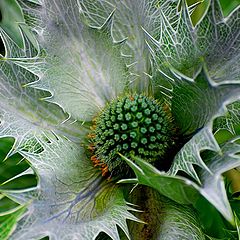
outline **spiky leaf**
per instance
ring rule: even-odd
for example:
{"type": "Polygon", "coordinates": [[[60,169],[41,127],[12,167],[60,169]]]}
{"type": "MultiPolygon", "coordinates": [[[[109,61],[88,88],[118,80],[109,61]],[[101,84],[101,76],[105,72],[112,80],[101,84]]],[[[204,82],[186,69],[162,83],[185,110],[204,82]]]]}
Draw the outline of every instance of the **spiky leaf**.
{"type": "Polygon", "coordinates": [[[202,185],[198,185],[194,182],[183,177],[173,176],[159,171],[151,165],[140,159],[136,158],[134,163],[130,160],[124,157],[124,158],[134,171],[137,177],[137,179],[122,180],[121,182],[133,182],[143,184],[154,188],[164,195],[180,203],[190,203],[194,204],[198,198],[198,194],[200,194],[206,198],[228,221],[234,222],[230,205],[227,197],[222,174],[227,171],[240,165],[240,159],[239,154],[240,146],[236,139],[227,143],[221,148],[221,154],[212,152],[205,155],[203,158],[209,171],[202,169],[199,174],[202,185]]]}
{"type": "MultiPolygon", "coordinates": [[[[127,210],[133,210],[125,201],[120,187],[118,187],[99,176],[98,170],[93,168],[91,163],[86,157],[83,148],[63,138],[56,138],[53,136],[46,141],[38,139],[39,143],[43,146],[44,150],[40,154],[26,152],[22,149],[21,154],[29,160],[33,168],[37,170],[39,179],[39,184],[35,191],[35,198],[29,207],[27,212],[21,221],[20,221],[16,230],[12,237],[14,239],[25,239],[36,238],[48,235],[57,239],[87,239],[92,240],[102,231],[106,233],[114,239],[119,239],[118,235],[117,226],[119,226],[127,235],[128,233],[126,222],[127,219],[138,220],[127,210]]],[[[11,191],[4,192],[21,203],[24,199],[28,200],[28,194],[23,194],[20,202],[18,194],[11,191]]]]}

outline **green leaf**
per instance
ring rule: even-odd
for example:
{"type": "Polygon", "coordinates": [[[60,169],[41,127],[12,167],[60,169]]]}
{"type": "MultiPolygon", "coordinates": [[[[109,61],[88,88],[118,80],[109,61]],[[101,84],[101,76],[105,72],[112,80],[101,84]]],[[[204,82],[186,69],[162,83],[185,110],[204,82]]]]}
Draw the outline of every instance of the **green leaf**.
{"type": "Polygon", "coordinates": [[[220,214],[213,205],[210,204],[207,200],[202,197],[201,197],[194,206],[195,207],[197,211],[202,225],[205,233],[208,237],[207,239],[223,239],[227,240],[233,239],[231,240],[237,239],[237,232],[236,228],[230,225],[220,214]]]}
{"type": "MultiPolygon", "coordinates": [[[[135,162],[134,164],[130,159],[124,158],[134,171],[137,177],[134,182],[149,186],[155,189],[165,196],[166,196],[179,203],[183,204],[190,203],[194,204],[198,198],[198,194],[200,194],[206,198],[230,223],[234,224],[232,211],[227,197],[222,174],[227,171],[240,165],[240,156],[239,158],[240,145],[235,141],[231,141],[221,147],[221,154],[213,152],[208,152],[203,156],[206,166],[209,170],[201,169],[198,174],[202,184],[198,185],[194,182],[184,177],[169,175],[159,171],[151,165],[144,161],[138,158],[134,158],[135,162]]],[[[122,180],[121,183],[132,182],[129,180],[122,180]]],[[[184,159],[182,159],[183,163],[184,159]]]]}
{"type": "MultiPolygon", "coordinates": [[[[84,150],[82,147],[66,139],[53,136],[46,139],[37,139],[44,149],[41,153],[36,154],[23,151],[20,153],[28,159],[32,166],[37,171],[39,179],[39,183],[35,192],[35,199],[33,199],[24,218],[20,221],[12,239],[25,239],[36,238],[48,235],[51,237],[70,239],[76,238],[81,239],[92,240],[102,231],[106,233],[114,239],[119,239],[117,225],[128,235],[126,220],[129,219],[138,221],[128,210],[134,210],[124,199],[121,187],[103,178],[99,174],[99,170],[93,167],[84,150]]],[[[28,201],[29,194],[27,193],[24,197],[24,193],[19,196],[16,192],[10,191],[5,191],[6,194],[23,205],[24,199],[28,201]]]]}
{"type": "Polygon", "coordinates": [[[124,160],[128,163],[135,173],[137,178],[135,179],[124,179],[119,181],[119,183],[137,183],[145,185],[151,187],[155,189],[160,193],[165,196],[180,204],[191,204],[197,200],[199,194],[197,190],[198,186],[193,182],[186,178],[179,176],[172,176],[158,170],[150,164],[145,161],[138,158],[134,158],[135,163],[126,157],[122,156],[124,160]]]}
{"type": "Polygon", "coordinates": [[[222,6],[224,15],[226,16],[233,11],[236,7],[240,5],[240,1],[238,0],[233,0],[229,2],[224,0],[220,0],[221,6],[222,6]]]}
{"type": "Polygon", "coordinates": [[[2,0],[0,3],[0,8],[2,19],[0,23],[0,27],[9,35],[20,48],[23,48],[24,46],[20,28],[19,29],[19,24],[23,23],[25,22],[24,18],[23,13],[18,3],[14,0],[2,0]]]}
{"type": "Polygon", "coordinates": [[[15,202],[11,200],[5,196],[1,194],[0,195],[0,216],[4,216],[13,213],[11,212],[15,212],[18,207],[19,209],[19,205],[15,202]]]}
{"type": "Polygon", "coordinates": [[[0,216],[0,239],[5,240],[9,239],[9,237],[11,234],[13,230],[16,226],[16,224],[19,219],[23,213],[24,213],[25,209],[24,207],[20,207],[19,209],[12,213],[4,216],[0,216]]]}
{"type": "Polygon", "coordinates": [[[179,1],[179,6],[178,4],[172,5],[170,1],[166,4],[169,9],[173,8],[171,17],[168,16],[164,10],[160,11],[161,13],[159,17],[160,19],[160,34],[156,36],[149,31],[145,30],[147,44],[153,59],[153,63],[155,70],[153,74],[154,78],[153,81],[154,87],[158,88],[159,82],[161,86],[162,78],[166,77],[168,82],[172,83],[176,77],[174,72],[177,72],[180,76],[183,75],[187,78],[192,79],[196,76],[201,66],[201,62],[199,56],[199,54],[195,45],[194,34],[194,29],[191,20],[189,10],[187,6],[185,1],[179,1]],[[156,74],[158,74],[156,79],[156,74]]]}
{"type": "Polygon", "coordinates": [[[8,158],[7,159],[7,155],[11,150],[14,143],[14,139],[10,138],[1,138],[0,141],[0,189],[18,188],[25,188],[32,187],[35,183],[36,185],[36,179],[32,172],[29,168],[29,165],[23,157],[19,154],[15,154],[8,158]]]}
{"type": "Polygon", "coordinates": [[[38,44],[35,39],[33,33],[29,29],[26,24],[25,18],[26,16],[19,4],[19,3],[14,0],[3,0],[0,4],[0,8],[2,15],[2,20],[0,23],[0,31],[1,39],[3,40],[5,49],[5,57],[30,57],[37,54],[36,51],[38,48],[38,44]],[[7,39],[11,39],[10,41],[7,39]]]}
{"type": "Polygon", "coordinates": [[[192,20],[194,26],[201,20],[209,4],[209,1],[204,1],[190,0],[186,0],[188,5],[190,6],[191,11],[189,11],[191,16],[191,20],[192,20]]]}

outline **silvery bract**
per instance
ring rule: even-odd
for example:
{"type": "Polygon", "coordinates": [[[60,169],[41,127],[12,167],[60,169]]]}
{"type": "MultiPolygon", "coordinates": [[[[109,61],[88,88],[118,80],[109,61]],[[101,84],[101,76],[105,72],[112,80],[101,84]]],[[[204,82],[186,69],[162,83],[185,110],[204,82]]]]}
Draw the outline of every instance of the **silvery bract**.
{"type": "Polygon", "coordinates": [[[78,239],[90,240],[109,236],[113,239],[209,239],[197,209],[197,203],[202,200],[217,210],[222,217],[232,225],[232,240],[236,237],[239,221],[228,200],[223,177],[223,173],[240,165],[240,146],[234,126],[239,123],[240,73],[239,59],[240,53],[240,13],[238,8],[227,17],[223,17],[218,0],[211,0],[208,9],[196,26],[192,26],[191,15],[196,5],[188,7],[185,1],[162,0],[19,0],[19,15],[24,14],[24,19],[13,28],[20,34],[15,36],[3,22],[0,29],[6,52],[1,58],[0,105],[0,137],[14,137],[15,142],[7,157],[19,152],[30,164],[31,168],[19,175],[24,176],[34,171],[37,175],[38,183],[36,187],[18,190],[2,189],[1,193],[19,204],[9,211],[0,215],[9,216],[1,224],[0,239],[39,239],[47,235],[52,239],[67,240],[78,239]],[[91,130],[92,120],[112,101],[129,93],[144,94],[167,104],[178,130],[178,138],[172,156],[167,155],[164,160],[171,166],[165,171],[161,171],[138,156],[122,156],[122,160],[132,168],[135,174],[133,178],[121,178],[118,182],[104,178],[98,168],[94,167],[88,153],[89,140],[87,136],[91,130]],[[219,144],[214,135],[223,128],[232,133],[232,139],[219,144]]]}

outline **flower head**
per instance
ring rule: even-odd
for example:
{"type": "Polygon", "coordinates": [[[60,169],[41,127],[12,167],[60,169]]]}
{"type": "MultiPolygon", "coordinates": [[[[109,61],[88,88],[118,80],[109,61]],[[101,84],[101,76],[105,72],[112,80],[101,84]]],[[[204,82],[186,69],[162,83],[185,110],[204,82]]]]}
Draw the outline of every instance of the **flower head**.
{"type": "Polygon", "coordinates": [[[5,47],[5,56],[1,56],[1,88],[0,135],[15,137],[15,143],[8,156],[17,153],[26,158],[38,177],[38,186],[18,191],[5,190],[4,194],[21,205],[11,213],[18,222],[11,239],[31,239],[49,236],[53,239],[82,239],[91,240],[106,234],[113,239],[119,239],[125,235],[130,239],[180,239],[205,239],[205,234],[209,234],[206,224],[200,223],[199,205],[206,202],[206,206],[214,208],[215,214],[235,226],[239,220],[233,213],[224,186],[223,173],[240,165],[239,152],[240,148],[236,131],[225,123],[239,123],[239,94],[240,90],[239,55],[239,7],[225,19],[222,15],[218,0],[212,0],[202,19],[193,27],[191,16],[197,5],[187,6],[186,1],[160,0],[141,1],[133,0],[98,0],[94,1],[82,0],[34,1],[20,0],[17,6],[25,18],[25,23],[19,24],[24,47],[19,46],[2,27],[1,34],[5,47]],[[235,138],[220,145],[216,138],[217,131],[224,128],[232,132],[235,138]],[[235,106],[238,112],[235,122],[224,115],[228,107],[235,106]]]}
{"type": "Polygon", "coordinates": [[[163,160],[164,156],[174,144],[174,130],[172,122],[168,112],[168,109],[155,100],[143,95],[135,94],[129,94],[114,100],[102,111],[94,122],[93,133],[89,135],[92,140],[91,148],[94,154],[91,158],[96,165],[101,166],[103,175],[107,174],[121,176],[121,175],[126,177],[129,172],[130,167],[126,163],[119,154],[120,153],[127,157],[136,156],[140,157],[150,163],[163,160]]]}

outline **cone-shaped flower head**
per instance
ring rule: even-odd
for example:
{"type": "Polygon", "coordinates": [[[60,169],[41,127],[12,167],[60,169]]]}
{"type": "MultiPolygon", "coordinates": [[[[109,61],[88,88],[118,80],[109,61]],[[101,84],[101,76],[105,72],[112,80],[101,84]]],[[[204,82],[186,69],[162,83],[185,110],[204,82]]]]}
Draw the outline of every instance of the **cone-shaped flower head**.
{"type": "Polygon", "coordinates": [[[174,131],[171,116],[168,107],[153,99],[144,95],[134,94],[130,94],[116,99],[115,99],[106,106],[94,121],[93,132],[89,135],[92,141],[92,147],[94,155],[91,158],[95,165],[100,165],[105,176],[109,170],[111,175],[116,175],[127,176],[130,168],[122,158],[119,153],[127,157],[136,156],[140,157],[150,163],[161,160],[166,153],[174,144],[174,131]]]}

